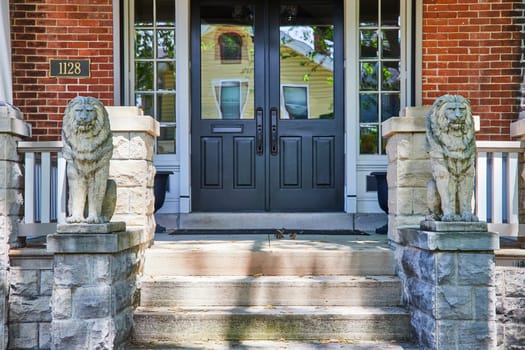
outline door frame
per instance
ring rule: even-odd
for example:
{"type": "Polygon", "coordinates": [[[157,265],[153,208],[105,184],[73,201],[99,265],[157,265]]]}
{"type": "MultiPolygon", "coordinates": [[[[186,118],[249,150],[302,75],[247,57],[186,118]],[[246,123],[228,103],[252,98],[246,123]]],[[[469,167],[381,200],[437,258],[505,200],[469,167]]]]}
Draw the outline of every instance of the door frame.
{"type": "MultiPolygon", "coordinates": [[[[176,62],[177,80],[176,112],[177,118],[177,155],[168,157],[155,155],[155,164],[157,169],[176,170],[175,175],[171,177],[171,183],[176,190],[172,195],[178,203],[174,203],[167,212],[191,213],[191,175],[190,171],[191,158],[190,57],[190,0],[176,0],[176,19],[177,33],[176,46],[177,58],[176,62]]],[[[344,83],[345,87],[344,138],[345,151],[344,198],[344,211],[348,213],[355,213],[359,212],[358,203],[358,187],[363,184],[358,178],[358,163],[363,161],[359,154],[358,127],[358,92],[355,83],[358,79],[359,73],[357,52],[359,47],[358,36],[358,0],[344,0],[344,40],[345,72],[344,83]]],[[[405,67],[416,67],[412,70],[405,71],[404,84],[411,85],[411,89],[407,87],[405,91],[414,90],[414,97],[406,96],[402,101],[402,106],[421,103],[421,82],[422,54],[421,50],[422,14],[422,0],[414,0],[414,5],[410,2],[401,1],[402,25],[402,36],[405,43],[404,48],[404,57],[405,67]],[[412,46],[416,50],[408,55],[406,51],[412,46]],[[413,72],[415,80],[408,77],[413,72]]],[[[365,159],[365,163],[372,162],[386,168],[386,156],[377,156],[365,159]]],[[[129,78],[124,85],[124,103],[128,105],[134,101],[129,98],[130,84],[129,78]]],[[[133,47],[128,29],[121,36],[128,47],[133,47]]],[[[130,72],[129,59],[124,59],[124,66],[125,72],[130,72]]],[[[130,16],[124,16],[124,28],[129,28],[130,16]]],[[[131,10],[124,5],[124,10],[129,14],[131,10]]],[[[129,56],[129,52],[125,50],[124,55],[129,56]]],[[[115,21],[119,21],[119,16],[115,16],[115,21]]],[[[120,71],[120,67],[116,67],[115,72],[120,71]]]]}

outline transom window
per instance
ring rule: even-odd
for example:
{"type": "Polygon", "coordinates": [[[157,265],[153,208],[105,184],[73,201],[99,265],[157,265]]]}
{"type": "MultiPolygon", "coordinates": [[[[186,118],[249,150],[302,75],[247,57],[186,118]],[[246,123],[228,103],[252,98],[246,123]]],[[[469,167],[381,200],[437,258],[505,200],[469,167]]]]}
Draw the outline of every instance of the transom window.
{"type": "Polygon", "coordinates": [[[174,154],[176,150],[176,100],[175,41],[175,0],[134,0],[134,20],[133,24],[134,40],[133,68],[134,72],[133,95],[137,106],[143,109],[145,115],[150,115],[160,122],[160,135],[157,139],[156,150],[157,154],[174,154]]]}
{"type": "Polygon", "coordinates": [[[393,116],[398,116],[400,109],[400,98],[401,88],[400,83],[401,45],[400,0],[359,0],[359,41],[360,45],[359,60],[360,73],[359,92],[360,154],[385,154],[385,143],[381,137],[381,123],[393,116]]]}

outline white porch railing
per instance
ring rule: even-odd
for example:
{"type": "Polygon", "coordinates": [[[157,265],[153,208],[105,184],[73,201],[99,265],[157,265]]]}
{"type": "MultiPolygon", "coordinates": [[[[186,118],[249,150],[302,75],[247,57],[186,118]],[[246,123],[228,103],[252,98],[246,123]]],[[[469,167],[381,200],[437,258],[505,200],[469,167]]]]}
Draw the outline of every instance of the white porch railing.
{"type": "Polygon", "coordinates": [[[56,232],[56,224],[65,222],[66,210],[66,177],[65,175],[66,163],[61,154],[62,146],[62,141],[52,141],[48,142],[18,142],[18,153],[24,154],[24,219],[19,228],[19,236],[33,236],[44,235],[56,232]]]}
{"type": "MultiPolygon", "coordinates": [[[[518,236],[520,231],[519,212],[519,155],[524,152],[525,143],[518,141],[477,141],[476,208],[476,212],[480,220],[487,221],[489,225],[489,230],[499,233],[504,236],[518,236]]],[[[66,163],[61,154],[62,144],[61,140],[52,142],[18,142],[18,152],[24,154],[25,173],[24,178],[24,219],[19,228],[19,236],[43,235],[55,232],[56,223],[65,222],[66,212],[66,178],[65,173],[66,163]]],[[[520,235],[525,235],[524,229],[520,235]]]]}
{"type": "Polygon", "coordinates": [[[503,236],[518,236],[520,231],[519,222],[519,155],[523,153],[525,144],[519,141],[476,141],[477,151],[476,198],[477,207],[476,211],[480,220],[487,221],[490,231],[497,232],[503,236]]]}

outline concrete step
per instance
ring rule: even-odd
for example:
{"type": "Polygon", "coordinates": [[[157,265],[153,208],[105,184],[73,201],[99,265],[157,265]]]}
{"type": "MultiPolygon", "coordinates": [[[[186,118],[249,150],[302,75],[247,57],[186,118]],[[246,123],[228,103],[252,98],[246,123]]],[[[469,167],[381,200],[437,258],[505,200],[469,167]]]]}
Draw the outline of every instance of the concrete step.
{"type": "Polygon", "coordinates": [[[134,325],[132,338],[135,343],[145,344],[157,342],[172,342],[222,340],[277,340],[282,339],[303,341],[308,340],[333,339],[401,341],[410,339],[408,311],[402,308],[390,307],[278,307],[268,306],[266,307],[225,307],[193,308],[139,307],[134,314],[134,325]]]}
{"type": "Polygon", "coordinates": [[[205,306],[263,306],[267,305],[284,306],[399,306],[401,295],[401,287],[399,279],[393,276],[246,276],[161,276],[159,277],[144,277],[141,282],[141,306],[148,306],[191,307],[205,306]]]}
{"type": "Polygon", "coordinates": [[[314,341],[290,341],[283,339],[279,341],[249,341],[235,342],[213,341],[203,341],[175,343],[171,342],[167,343],[143,344],[131,344],[126,347],[126,350],[179,350],[181,349],[204,350],[274,350],[278,349],[283,350],[347,350],[419,350],[416,345],[409,343],[388,342],[374,341],[358,341],[335,339],[329,339],[314,341]]]}
{"type": "Polygon", "coordinates": [[[369,236],[305,235],[297,235],[296,239],[276,239],[271,235],[257,235],[235,236],[212,235],[208,236],[167,236],[166,241],[155,241],[155,245],[146,251],[145,275],[158,276],[218,276],[222,275],[239,276],[263,276],[352,275],[359,276],[394,275],[394,256],[385,239],[381,240],[369,236]]]}

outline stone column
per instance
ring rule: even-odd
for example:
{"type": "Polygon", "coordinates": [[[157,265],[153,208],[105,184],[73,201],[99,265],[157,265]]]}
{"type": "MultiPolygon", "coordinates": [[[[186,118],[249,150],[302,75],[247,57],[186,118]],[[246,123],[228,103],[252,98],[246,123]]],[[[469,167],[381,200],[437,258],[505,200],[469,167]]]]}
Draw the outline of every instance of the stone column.
{"type": "Polygon", "coordinates": [[[18,224],[23,214],[23,182],[22,161],[17,152],[17,142],[31,134],[30,126],[21,120],[21,113],[16,109],[0,101],[0,349],[6,348],[8,340],[7,333],[7,302],[9,282],[8,280],[9,260],[9,253],[10,243],[16,241],[18,224]]]}
{"type": "Polygon", "coordinates": [[[388,226],[388,234],[390,239],[397,240],[398,228],[418,227],[420,222],[428,212],[426,199],[427,195],[427,181],[432,178],[429,156],[426,151],[425,130],[425,117],[430,107],[407,107],[406,116],[390,118],[382,124],[383,137],[388,138],[386,149],[388,160],[387,176],[388,186],[388,205],[389,211],[388,226]]]}
{"type": "Polygon", "coordinates": [[[153,162],[155,137],[160,134],[159,122],[148,116],[143,116],[141,110],[136,107],[106,107],[109,115],[114,145],[113,157],[110,162],[110,177],[116,181],[117,187],[117,200],[115,212],[112,220],[125,222],[128,227],[139,226],[143,227],[143,234],[146,241],[152,241],[155,228],[154,209],[154,186],[155,168],[153,162]]]}
{"type": "Polygon", "coordinates": [[[472,349],[496,349],[496,299],[494,250],[499,249],[499,241],[498,234],[487,232],[486,223],[464,223],[422,222],[420,229],[400,229],[396,240],[392,243],[396,250],[396,259],[398,272],[403,284],[404,296],[411,315],[411,325],[420,349],[472,349]]]}
{"type": "MultiPolygon", "coordinates": [[[[520,170],[521,178],[519,182],[519,189],[518,193],[519,197],[519,222],[522,223],[525,222],[525,153],[522,153],[519,157],[520,170]]],[[[522,147],[525,151],[525,119],[520,119],[516,121],[511,123],[510,128],[510,136],[522,142],[522,147]]],[[[521,223],[518,231],[518,239],[521,243],[523,248],[525,248],[525,225],[521,223]]]]}
{"type": "Polygon", "coordinates": [[[51,304],[52,308],[51,337],[52,349],[62,350],[77,349],[123,349],[131,331],[133,311],[138,304],[137,277],[140,268],[141,248],[145,243],[141,228],[126,229],[124,222],[112,222],[108,224],[85,225],[58,225],[57,234],[48,236],[48,251],[54,254],[54,279],[51,304]]]}

